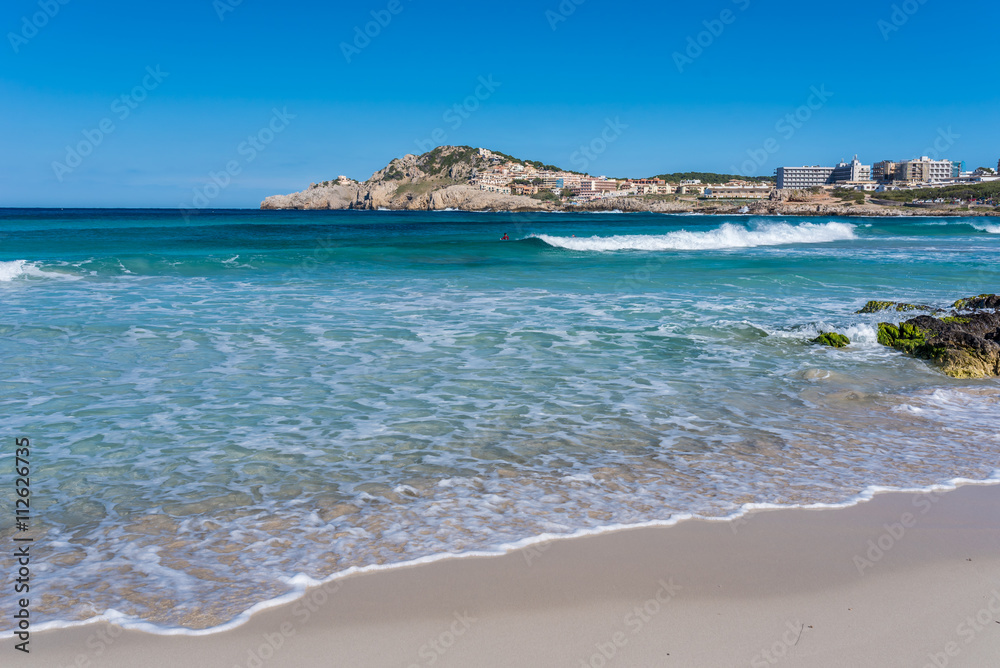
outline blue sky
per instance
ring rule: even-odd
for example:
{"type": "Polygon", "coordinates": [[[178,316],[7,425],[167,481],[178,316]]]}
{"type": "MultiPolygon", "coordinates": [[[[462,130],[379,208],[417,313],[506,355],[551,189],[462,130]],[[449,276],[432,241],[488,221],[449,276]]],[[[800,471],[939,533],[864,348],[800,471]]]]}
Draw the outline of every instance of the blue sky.
{"type": "Polygon", "coordinates": [[[612,3],[595,0],[483,3],[406,0],[270,3],[259,0],[177,0],[170,4],[72,0],[7,0],[0,11],[0,121],[0,206],[179,206],[256,207],[267,194],[290,192],[341,174],[363,180],[395,157],[440,143],[485,146],[526,158],[611,176],[642,176],[686,170],[770,174],[780,165],[830,164],[858,153],[864,162],[926,154],[995,167],[1000,156],[1000,89],[996,84],[997,30],[1000,8],[997,3],[954,4],[933,0],[820,3],[720,0],[704,3],[612,3]]]}

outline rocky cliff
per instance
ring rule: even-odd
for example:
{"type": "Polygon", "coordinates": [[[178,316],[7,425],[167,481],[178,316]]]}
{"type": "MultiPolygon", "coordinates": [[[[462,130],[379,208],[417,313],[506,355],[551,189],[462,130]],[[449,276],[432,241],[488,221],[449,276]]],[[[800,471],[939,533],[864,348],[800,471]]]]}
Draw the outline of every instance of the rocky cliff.
{"type": "Polygon", "coordinates": [[[266,198],[261,205],[261,209],[355,209],[430,210],[457,209],[475,211],[553,210],[553,204],[524,196],[505,195],[483,191],[468,185],[470,178],[489,165],[488,159],[481,156],[477,148],[442,146],[420,156],[408,155],[394,160],[362,183],[342,178],[336,181],[313,184],[306,190],[288,195],[277,195],[266,198]]]}

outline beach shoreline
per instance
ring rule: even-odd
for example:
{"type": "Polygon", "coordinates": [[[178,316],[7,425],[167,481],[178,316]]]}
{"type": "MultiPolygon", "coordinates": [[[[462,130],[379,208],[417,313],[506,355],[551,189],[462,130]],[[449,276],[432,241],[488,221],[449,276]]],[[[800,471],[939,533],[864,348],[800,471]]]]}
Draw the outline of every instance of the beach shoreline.
{"type": "Polygon", "coordinates": [[[32,651],[49,666],[175,666],[180,656],[188,666],[342,665],[347,666],[586,665],[913,666],[982,665],[1000,649],[1000,485],[967,483],[952,491],[885,492],[846,508],[758,510],[731,520],[685,519],[672,526],[633,528],[531,544],[501,556],[469,556],[350,575],[308,590],[301,598],[261,610],[235,629],[204,635],[155,635],[99,622],[32,634],[32,651]]]}

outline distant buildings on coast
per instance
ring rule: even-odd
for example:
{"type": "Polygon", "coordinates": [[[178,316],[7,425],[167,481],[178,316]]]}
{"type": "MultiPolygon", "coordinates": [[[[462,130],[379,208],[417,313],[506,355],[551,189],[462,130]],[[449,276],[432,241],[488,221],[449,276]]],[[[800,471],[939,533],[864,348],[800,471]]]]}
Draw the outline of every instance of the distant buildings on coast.
{"type": "Polygon", "coordinates": [[[479,149],[479,154],[490,166],[472,173],[470,184],[485,192],[533,196],[544,199],[565,199],[576,203],[616,197],[660,195],[696,195],[706,199],[767,199],[775,188],[801,190],[819,187],[843,188],[865,191],[878,191],[934,187],[996,180],[1000,179],[1000,160],[996,172],[990,168],[980,168],[972,172],[966,172],[964,162],[933,159],[927,156],[901,161],[884,160],[873,165],[862,164],[857,155],[849,162],[841,162],[834,166],[779,167],[776,171],[777,185],[745,180],[733,180],[724,184],[705,184],[698,180],[684,180],[677,183],[669,183],[660,178],[637,179],[616,179],[556,170],[514,160],[486,149],[479,149]]]}
{"type": "Polygon", "coordinates": [[[779,167],[776,171],[777,189],[806,189],[819,186],[837,186],[849,189],[876,191],[937,187],[996,180],[1000,179],[1000,160],[996,172],[990,168],[980,168],[972,172],[966,171],[964,162],[933,159],[927,156],[902,161],[884,160],[872,165],[863,165],[856,155],[850,163],[842,162],[834,167],[813,166],[791,167],[779,167]]]}
{"type": "Polygon", "coordinates": [[[479,149],[479,155],[489,161],[491,167],[475,172],[470,179],[470,183],[481,190],[492,193],[537,196],[551,193],[550,197],[566,198],[571,201],[584,202],[616,197],[658,195],[676,195],[693,194],[712,199],[760,199],[768,197],[773,188],[771,184],[735,180],[723,185],[704,184],[699,180],[682,180],[677,183],[669,183],[660,178],[637,179],[618,179],[540,168],[528,163],[517,162],[496,154],[487,149],[479,149]]]}

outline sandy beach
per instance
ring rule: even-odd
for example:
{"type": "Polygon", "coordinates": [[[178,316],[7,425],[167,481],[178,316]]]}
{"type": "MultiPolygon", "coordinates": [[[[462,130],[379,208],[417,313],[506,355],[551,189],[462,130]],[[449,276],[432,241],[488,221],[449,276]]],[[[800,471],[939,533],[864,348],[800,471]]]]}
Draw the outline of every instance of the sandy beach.
{"type": "Polygon", "coordinates": [[[497,557],[467,557],[351,576],[311,590],[299,601],[263,610],[235,630],[203,636],[159,636],[94,624],[32,635],[32,657],[37,666],[404,666],[814,666],[989,666],[1000,654],[1000,486],[967,485],[950,492],[878,494],[870,501],[846,508],[761,510],[734,521],[689,520],[670,527],[638,528],[538,544],[497,557]]]}

